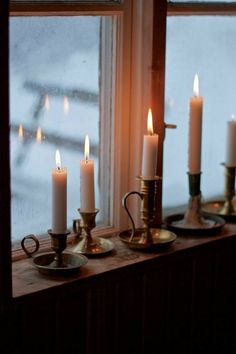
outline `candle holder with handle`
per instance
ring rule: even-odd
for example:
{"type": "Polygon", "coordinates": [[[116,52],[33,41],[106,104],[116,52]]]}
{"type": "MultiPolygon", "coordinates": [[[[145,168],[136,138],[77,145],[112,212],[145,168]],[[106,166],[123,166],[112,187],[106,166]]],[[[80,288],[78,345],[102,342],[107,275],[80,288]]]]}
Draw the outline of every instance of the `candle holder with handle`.
{"type": "MultiPolygon", "coordinates": [[[[67,246],[67,237],[70,233],[69,230],[64,233],[57,234],[53,233],[51,229],[47,230],[51,238],[51,247],[52,251],[39,254],[33,258],[33,265],[37,268],[40,273],[47,275],[58,276],[58,275],[62,276],[74,273],[78,271],[81,266],[87,263],[87,258],[82,255],[77,255],[68,252],[64,252],[67,246]]],[[[26,236],[22,239],[21,244],[22,248],[28,257],[30,257],[39,250],[39,241],[35,234],[31,234],[26,236]],[[25,242],[30,239],[35,243],[35,248],[31,251],[27,248],[25,242]]]]}
{"type": "Polygon", "coordinates": [[[101,255],[105,254],[109,252],[113,249],[113,243],[109,240],[102,237],[96,237],[91,234],[91,230],[95,228],[96,224],[95,220],[96,216],[100,209],[96,209],[92,212],[85,212],[78,209],[81,216],[80,226],[82,231],[81,235],[82,239],[77,242],[70,250],[75,253],[79,253],[92,256],[97,255],[101,255]]]}
{"type": "Polygon", "coordinates": [[[176,235],[172,233],[167,230],[163,230],[159,228],[154,228],[154,223],[157,211],[156,207],[158,188],[158,182],[161,178],[157,176],[151,180],[144,179],[141,175],[136,178],[140,181],[140,192],[136,191],[127,192],[122,199],[122,204],[126,211],[128,215],[131,222],[132,226],[131,230],[126,230],[119,233],[119,238],[131,248],[149,249],[175,241],[176,235]],[[143,228],[136,228],[132,217],[127,206],[127,200],[130,196],[135,194],[139,196],[141,200],[140,213],[140,218],[143,223],[143,228]]]}

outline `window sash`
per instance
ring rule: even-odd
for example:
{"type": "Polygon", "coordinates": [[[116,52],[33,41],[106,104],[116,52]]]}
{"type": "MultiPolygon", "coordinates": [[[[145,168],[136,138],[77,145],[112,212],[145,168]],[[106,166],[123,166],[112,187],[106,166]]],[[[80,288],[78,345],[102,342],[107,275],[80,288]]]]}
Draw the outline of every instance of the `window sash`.
{"type": "Polygon", "coordinates": [[[168,16],[189,16],[187,15],[195,16],[199,16],[219,15],[223,16],[224,15],[229,16],[236,15],[236,2],[227,3],[223,2],[219,2],[213,3],[215,2],[207,3],[208,2],[203,3],[199,2],[180,2],[176,3],[172,2],[168,2],[167,7],[167,12],[168,16]]]}

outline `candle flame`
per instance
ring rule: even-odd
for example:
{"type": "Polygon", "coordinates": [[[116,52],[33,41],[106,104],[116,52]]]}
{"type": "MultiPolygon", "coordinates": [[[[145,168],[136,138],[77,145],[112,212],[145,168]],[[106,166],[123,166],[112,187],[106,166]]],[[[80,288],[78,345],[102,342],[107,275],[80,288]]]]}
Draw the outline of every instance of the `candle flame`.
{"type": "Polygon", "coordinates": [[[153,122],[151,109],[149,108],[148,112],[147,125],[148,134],[153,135],[153,122]]]}
{"type": "Polygon", "coordinates": [[[63,106],[64,114],[67,114],[69,111],[69,100],[67,96],[65,96],[64,99],[63,106]]]}
{"type": "Polygon", "coordinates": [[[84,150],[85,160],[88,161],[89,159],[89,138],[87,134],[85,138],[85,143],[84,150]]]}
{"type": "Polygon", "coordinates": [[[48,111],[50,107],[49,96],[47,95],[46,94],[45,99],[44,106],[47,111],[48,111]]]}
{"type": "Polygon", "coordinates": [[[197,74],[195,74],[193,86],[193,90],[194,96],[197,96],[195,97],[199,96],[199,79],[197,74]]]}
{"type": "Polygon", "coordinates": [[[38,127],[36,133],[36,140],[39,144],[42,140],[42,132],[40,127],[38,127]]]}
{"type": "Polygon", "coordinates": [[[24,135],[23,127],[21,123],[19,126],[18,132],[18,136],[19,140],[22,140],[24,135]]]}
{"type": "Polygon", "coordinates": [[[59,150],[57,148],[56,152],[55,157],[57,169],[60,170],[61,168],[61,159],[59,150]]]}

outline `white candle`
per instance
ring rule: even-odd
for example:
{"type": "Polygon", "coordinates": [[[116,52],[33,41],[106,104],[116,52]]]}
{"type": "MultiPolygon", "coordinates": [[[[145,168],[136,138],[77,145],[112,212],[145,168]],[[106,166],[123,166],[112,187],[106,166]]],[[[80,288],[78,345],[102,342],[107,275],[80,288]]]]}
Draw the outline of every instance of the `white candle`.
{"type": "Polygon", "coordinates": [[[84,151],[85,155],[85,159],[80,161],[80,210],[83,212],[94,212],[95,208],[94,182],[94,161],[90,159],[89,158],[89,139],[87,135],[86,134],[85,143],[85,147],[84,151]]]}
{"type": "Polygon", "coordinates": [[[158,144],[158,135],[153,133],[153,129],[152,114],[151,109],[149,109],[148,114],[147,122],[147,126],[148,134],[144,135],[143,142],[142,166],[142,171],[141,173],[143,178],[147,180],[153,180],[156,175],[157,162],[158,144]]]}
{"type": "Polygon", "coordinates": [[[199,76],[195,75],[193,87],[193,95],[190,99],[189,136],[189,158],[188,165],[190,174],[199,174],[201,171],[201,150],[202,120],[203,102],[203,98],[199,94],[199,82],[198,77],[199,76]]]}
{"type": "Polygon", "coordinates": [[[233,116],[232,115],[232,120],[227,122],[227,140],[226,159],[226,166],[232,167],[236,167],[236,122],[233,118],[235,117],[233,116]]]}
{"type": "Polygon", "coordinates": [[[67,228],[67,169],[61,166],[61,160],[59,151],[57,149],[56,154],[56,168],[52,170],[52,232],[56,234],[62,234],[66,232],[67,228]]]}

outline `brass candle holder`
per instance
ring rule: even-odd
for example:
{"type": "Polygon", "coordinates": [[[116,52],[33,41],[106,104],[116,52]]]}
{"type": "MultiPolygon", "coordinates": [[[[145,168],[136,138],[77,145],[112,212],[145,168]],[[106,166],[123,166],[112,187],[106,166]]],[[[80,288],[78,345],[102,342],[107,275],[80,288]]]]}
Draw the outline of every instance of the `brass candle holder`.
{"type": "Polygon", "coordinates": [[[236,167],[231,167],[224,164],[223,163],[225,170],[225,174],[224,172],[225,178],[224,196],[225,198],[224,203],[222,208],[220,209],[219,214],[224,215],[236,215],[236,209],[234,203],[233,204],[233,199],[235,195],[235,181],[236,167]]]}
{"type": "Polygon", "coordinates": [[[70,233],[70,231],[60,234],[57,234],[53,233],[51,229],[49,229],[48,232],[51,238],[51,247],[52,249],[55,253],[53,261],[49,264],[50,267],[59,268],[67,267],[67,265],[63,256],[63,253],[62,253],[65,249],[67,245],[67,237],[70,233]]]}
{"type": "Polygon", "coordinates": [[[70,250],[75,253],[79,253],[89,255],[101,255],[110,252],[113,248],[113,244],[110,240],[100,237],[96,237],[91,234],[92,229],[96,228],[96,216],[100,209],[95,209],[94,212],[84,212],[79,209],[78,210],[81,216],[80,227],[82,231],[81,235],[82,239],[78,239],[78,241],[70,250]]]}
{"type": "Polygon", "coordinates": [[[132,225],[132,229],[121,232],[119,235],[122,241],[126,243],[129,247],[134,248],[151,248],[172,242],[176,239],[176,235],[166,230],[158,229],[154,227],[154,223],[156,215],[157,210],[156,210],[158,187],[158,183],[161,178],[156,176],[151,180],[144,179],[141,175],[137,177],[140,183],[140,191],[133,191],[126,193],[122,199],[122,204],[126,211],[128,215],[132,225]],[[143,228],[136,228],[132,217],[127,206],[127,201],[130,196],[136,194],[141,198],[140,213],[140,218],[143,223],[143,228]]]}
{"type": "MultiPolygon", "coordinates": [[[[58,234],[53,233],[51,229],[47,231],[51,238],[51,247],[52,251],[48,252],[42,253],[33,258],[33,265],[37,268],[39,272],[46,275],[57,276],[62,276],[70,274],[73,274],[79,270],[81,266],[87,263],[87,258],[82,255],[77,255],[68,252],[64,252],[67,246],[67,237],[70,233],[69,230],[64,233],[58,234]]],[[[21,246],[28,257],[30,257],[39,250],[39,240],[33,233],[24,237],[21,242],[21,246]],[[30,239],[35,243],[35,248],[31,251],[26,247],[25,242],[30,239]]]]}

